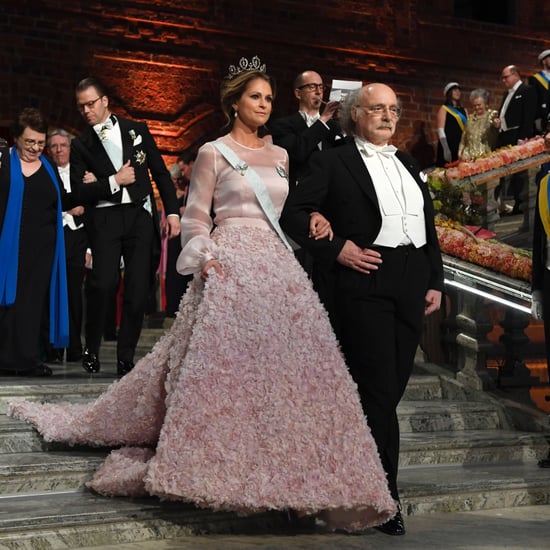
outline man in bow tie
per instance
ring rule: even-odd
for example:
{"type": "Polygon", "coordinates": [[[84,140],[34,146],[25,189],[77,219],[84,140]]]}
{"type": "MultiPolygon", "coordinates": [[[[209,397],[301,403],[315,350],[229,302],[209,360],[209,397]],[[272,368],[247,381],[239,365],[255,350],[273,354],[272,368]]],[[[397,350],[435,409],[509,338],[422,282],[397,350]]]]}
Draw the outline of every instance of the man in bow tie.
{"type": "Polygon", "coordinates": [[[109,98],[103,84],[95,78],[85,78],[76,87],[77,107],[89,125],[81,135],[72,141],[70,158],[72,187],[82,203],[88,205],[84,218],[93,258],[93,267],[87,291],[87,310],[85,331],[86,343],[83,359],[83,368],[92,373],[100,370],[99,351],[109,301],[119,280],[120,257],[124,262],[124,285],[123,306],[117,343],[117,374],[124,375],[134,367],[134,355],[160,255],[160,230],[149,172],[153,178],[160,194],[167,217],[167,234],[170,239],[179,235],[180,227],[178,206],[174,187],[167,169],[146,124],[113,116],[109,108],[109,98]]]}
{"type": "MultiPolygon", "coordinates": [[[[62,213],[65,243],[65,253],[67,273],[67,283],[69,314],[69,346],[66,351],[66,362],[75,362],[82,360],[82,346],[81,337],[83,313],[82,292],[82,287],[85,271],[85,257],[88,241],[82,218],[84,211],[84,206],[77,206],[71,210],[62,213]]],[[[66,131],[62,129],[54,129],[49,133],[47,142],[48,152],[55,164],[60,175],[64,187],[67,192],[71,194],[70,171],[70,152],[72,136],[66,131]]],[[[64,350],[51,350],[54,359],[62,359],[64,350]]]]}
{"type": "MultiPolygon", "coordinates": [[[[286,203],[281,220],[282,227],[291,237],[315,256],[332,262],[333,279],[332,298],[324,300],[330,307],[331,320],[352,376],[357,384],[362,404],[388,478],[389,488],[395,500],[399,501],[397,482],[399,451],[399,429],[396,410],[411,374],[425,316],[439,309],[443,284],[443,268],[434,223],[434,212],[428,189],[413,158],[390,145],[401,111],[395,92],[385,84],[373,83],[349,94],[341,111],[340,122],[348,137],[342,146],[315,154],[311,159],[310,172],[291,193],[286,203]],[[335,237],[316,240],[308,238],[309,213],[319,210],[331,223],[335,237]]],[[[392,536],[406,533],[400,511],[392,520],[378,528],[392,536]]]]}
{"type": "MultiPolygon", "coordinates": [[[[501,80],[506,90],[503,96],[498,117],[494,121],[499,129],[498,147],[517,146],[520,141],[533,137],[535,130],[535,120],[537,109],[537,98],[535,89],[522,81],[519,68],[513,64],[504,68],[501,73],[501,80]]],[[[527,197],[529,181],[527,170],[513,174],[510,178],[509,189],[508,193],[514,197],[513,215],[521,212],[520,205],[527,197]]],[[[501,191],[502,181],[500,186],[496,188],[495,195],[498,200],[501,191]]]]}

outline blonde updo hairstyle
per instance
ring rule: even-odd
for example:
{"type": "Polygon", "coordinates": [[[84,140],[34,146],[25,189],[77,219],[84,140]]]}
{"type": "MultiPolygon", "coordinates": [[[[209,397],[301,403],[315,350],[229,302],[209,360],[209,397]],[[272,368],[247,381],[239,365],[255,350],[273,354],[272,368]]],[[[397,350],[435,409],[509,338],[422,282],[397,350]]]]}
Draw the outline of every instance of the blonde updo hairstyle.
{"type": "Polygon", "coordinates": [[[249,82],[258,78],[263,79],[271,85],[273,99],[275,98],[276,90],[275,80],[264,72],[259,70],[250,70],[239,73],[231,79],[225,78],[221,86],[221,107],[226,123],[224,127],[232,128],[235,112],[232,105],[239,100],[245,91],[249,82]]]}

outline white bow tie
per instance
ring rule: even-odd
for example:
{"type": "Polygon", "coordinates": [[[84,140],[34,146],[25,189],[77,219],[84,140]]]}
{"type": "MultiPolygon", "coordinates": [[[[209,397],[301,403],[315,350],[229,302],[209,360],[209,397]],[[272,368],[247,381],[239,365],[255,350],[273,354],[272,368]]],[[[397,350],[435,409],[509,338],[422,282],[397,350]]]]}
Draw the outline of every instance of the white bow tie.
{"type": "Polygon", "coordinates": [[[313,125],[320,118],[320,114],[318,113],[315,115],[310,115],[302,111],[301,112],[301,113],[307,126],[309,127],[313,125]]]}
{"type": "Polygon", "coordinates": [[[115,121],[114,121],[112,116],[110,116],[102,123],[94,125],[93,128],[103,142],[107,137],[107,131],[113,129],[115,121]]]}
{"type": "Polygon", "coordinates": [[[397,150],[396,146],[390,145],[383,146],[381,147],[375,146],[371,144],[365,144],[362,149],[366,155],[366,156],[371,157],[378,153],[384,156],[389,157],[393,156],[397,150]]]}

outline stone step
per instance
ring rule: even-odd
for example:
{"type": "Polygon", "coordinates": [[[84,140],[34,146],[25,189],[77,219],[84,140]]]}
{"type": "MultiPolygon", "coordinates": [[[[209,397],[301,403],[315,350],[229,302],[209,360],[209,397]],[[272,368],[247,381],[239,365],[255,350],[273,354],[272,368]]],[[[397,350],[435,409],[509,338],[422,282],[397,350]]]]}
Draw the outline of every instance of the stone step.
{"type": "Polygon", "coordinates": [[[397,410],[399,421],[400,430],[402,434],[414,432],[430,432],[472,430],[492,430],[501,428],[501,421],[499,412],[495,406],[490,403],[461,401],[443,401],[402,401],[397,410]]]}
{"type": "Polygon", "coordinates": [[[88,492],[53,492],[44,495],[18,496],[2,498],[0,517],[0,548],[9,548],[13,550],[47,549],[54,550],[62,549],[67,550],[88,546],[99,547],[110,544],[132,543],[150,540],[170,539],[196,533],[229,533],[237,530],[274,529],[287,523],[285,513],[268,513],[245,517],[230,513],[213,512],[209,510],[200,510],[189,504],[162,502],[155,498],[143,499],[107,498],[94,495],[88,492]]]}
{"type": "Polygon", "coordinates": [[[92,474],[99,466],[106,456],[107,451],[83,451],[72,449],[64,451],[0,454],[0,494],[2,499],[7,495],[41,493],[49,491],[66,491],[83,489],[86,482],[91,478],[92,474]]]}
{"type": "Polygon", "coordinates": [[[400,467],[416,465],[471,464],[505,462],[538,461],[548,456],[548,442],[542,433],[500,430],[475,430],[423,433],[405,433],[401,435],[400,456],[400,467]]]}
{"type": "Polygon", "coordinates": [[[412,515],[440,512],[452,512],[501,508],[533,505],[550,504],[550,468],[540,468],[534,460],[510,463],[449,465],[407,466],[400,469],[398,482],[402,502],[406,515],[412,515]]]}
{"type": "MultiPolygon", "coordinates": [[[[108,449],[95,449],[84,447],[73,448],[56,444],[44,444],[34,430],[20,431],[20,439],[12,438],[11,451],[0,455],[0,495],[23,493],[38,493],[49,490],[67,490],[83,488],[108,452],[108,449]],[[21,452],[21,448],[28,448],[29,452],[21,452]],[[21,439],[25,444],[17,444],[21,439]]],[[[499,430],[491,433],[471,431],[458,435],[451,432],[435,433],[431,439],[427,439],[423,434],[405,434],[401,440],[400,467],[439,465],[479,465],[483,463],[507,463],[527,461],[535,462],[547,456],[549,448],[544,437],[540,434],[499,430]]]]}
{"type": "MultiPolygon", "coordinates": [[[[145,499],[105,498],[86,492],[73,492],[67,491],[36,495],[7,496],[1,498],[0,527],[0,547],[20,550],[34,548],[64,549],[165,539],[192,534],[249,532],[269,526],[271,532],[287,525],[285,514],[269,513],[246,517],[197,509],[187,504],[162,502],[154,498],[145,499]]],[[[399,482],[404,513],[409,516],[433,513],[493,509],[550,503],[550,469],[539,469],[534,461],[493,465],[406,467],[401,470],[399,482]]]]}
{"type": "Polygon", "coordinates": [[[442,389],[439,377],[427,375],[419,375],[413,374],[403,396],[403,400],[424,401],[438,400],[442,399],[442,389]]]}

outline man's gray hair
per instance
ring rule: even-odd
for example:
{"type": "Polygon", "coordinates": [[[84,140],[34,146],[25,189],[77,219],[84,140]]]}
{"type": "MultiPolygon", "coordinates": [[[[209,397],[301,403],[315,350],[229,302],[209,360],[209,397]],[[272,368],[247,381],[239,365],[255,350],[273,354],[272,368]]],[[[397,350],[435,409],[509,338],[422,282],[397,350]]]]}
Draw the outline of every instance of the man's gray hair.
{"type": "Polygon", "coordinates": [[[51,142],[51,138],[52,138],[57,135],[67,138],[70,142],[73,138],[73,137],[70,133],[65,130],[61,128],[57,128],[52,130],[52,131],[48,133],[47,141],[47,145],[50,146],[51,142]]]}

